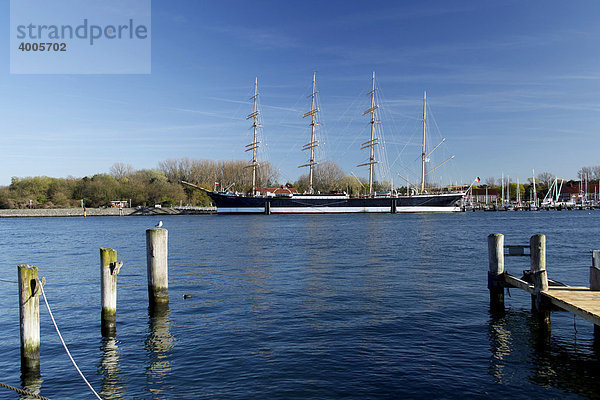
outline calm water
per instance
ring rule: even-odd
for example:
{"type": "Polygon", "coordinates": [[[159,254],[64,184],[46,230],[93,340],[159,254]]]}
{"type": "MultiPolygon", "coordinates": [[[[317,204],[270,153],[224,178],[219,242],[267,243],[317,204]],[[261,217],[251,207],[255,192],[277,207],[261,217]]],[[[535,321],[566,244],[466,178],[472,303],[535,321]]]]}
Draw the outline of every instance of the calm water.
{"type": "MultiPolygon", "coordinates": [[[[18,263],[36,264],[47,281],[45,290],[63,335],[82,371],[105,399],[393,398],[600,398],[600,352],[594,346],[592,325],[567,313],[553,313],[550,340],[541,335],[531,317],[529,295],[514,289],[506,299],[507,311],[502,318],[493,318],[488,311],[487,271],[487,234],[495,232],[506,233],[506,244],[525,244],[533,233],[547,234],[549,277],[574,285],[588,283],[589,249],[600,248],[600,211],[465,213],[447,215],[183,216],[161,217],[169,233],[170,308],[161,314],[148,315],[145,262],[145,230],[158,222],[154,217],[26,219],[0,219],[0,279],[16,280],[18,263]],[[100,328],[99,247],[112,246],[125,263],[118,277],[118,310],[116,339],[102,339],[100,328]]],[[[41,311],[41,381],[26,383],[52,399],[93,398],[64,353],[43,303],[41,311]]],[[[0,382],[21,387],[19,346],[18,285],[0,281],[0,382]]],[[[527,259],[509,258],[506,268],[515,275],[528,268],[527,259]]],[[[17,399],[18,395],[0,387],[0,399],[17,399]]]]}

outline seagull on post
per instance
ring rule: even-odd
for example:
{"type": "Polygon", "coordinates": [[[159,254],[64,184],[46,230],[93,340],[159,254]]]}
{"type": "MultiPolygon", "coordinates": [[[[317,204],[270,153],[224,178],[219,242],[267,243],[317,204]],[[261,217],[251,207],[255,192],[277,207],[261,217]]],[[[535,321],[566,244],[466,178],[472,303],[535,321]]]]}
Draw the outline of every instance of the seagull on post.
{"type": "Polygon", "coordinates": [[[158,222],[158,223],[154,226],[158,228],[162,227],[163,223],[162,220],[158,222]]]}

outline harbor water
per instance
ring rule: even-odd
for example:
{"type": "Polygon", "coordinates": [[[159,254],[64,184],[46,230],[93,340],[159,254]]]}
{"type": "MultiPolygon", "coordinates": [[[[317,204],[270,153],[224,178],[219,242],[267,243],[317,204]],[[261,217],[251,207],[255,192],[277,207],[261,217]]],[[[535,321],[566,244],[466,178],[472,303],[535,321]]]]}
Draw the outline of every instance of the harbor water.
{"type": "MultiPolygon", "coordinates": [[[[146,271],[145,230],[157,224],[159,217],[33,218],[0,219],[0,327],[0,383],[27,388],[52,399],[86,399],[94,397],[71,364],[60,343],[44,304],[40,302],[41,338],[41,378],[34,380],[20,376],[17,264],[35,264],[46,281],[44,291],[69,349],[84,375],[104,399],[225,399],[506,398],[600,398],[600,348],[595,344],[592,324],[567,313],[553,313],[551,337],[543,336],[530,312],[530,295],[515,289],[506,298],[506,314],[494,317],[489,313],[487,235],[496,232],[506,234],[505,244],[527,244],[531,234],[547,234],[547,267],[550,278],[573,285],[588,285],[590,249],[600,249],[600,211],[478,212],[447,214],[192,216],[160,217],[169,234],[169,308],[149,313],[146,271]],[[99,247],[114,247],[123,263],[118,279],[117,328],[115,338],[102,338],[100,326],[100,282],[99,247]]],[[[506,269],[515,276],[529,267],[527,258],[512,257],[506,259],[506,269]]],[[[0,387],[0,399],[19,399],[16,393],[0,387]]]]}

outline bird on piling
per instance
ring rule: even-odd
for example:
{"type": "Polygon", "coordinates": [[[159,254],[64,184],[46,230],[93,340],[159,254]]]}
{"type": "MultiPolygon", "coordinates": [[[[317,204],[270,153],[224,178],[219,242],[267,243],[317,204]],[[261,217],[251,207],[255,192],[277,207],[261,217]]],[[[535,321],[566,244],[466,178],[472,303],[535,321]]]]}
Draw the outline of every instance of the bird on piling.
{"type": "Polygon", "coordinates": [[[158,222],[158,223],[154,226],[158,228],[162,227],[163,223],[162,220],[158,222]]]}

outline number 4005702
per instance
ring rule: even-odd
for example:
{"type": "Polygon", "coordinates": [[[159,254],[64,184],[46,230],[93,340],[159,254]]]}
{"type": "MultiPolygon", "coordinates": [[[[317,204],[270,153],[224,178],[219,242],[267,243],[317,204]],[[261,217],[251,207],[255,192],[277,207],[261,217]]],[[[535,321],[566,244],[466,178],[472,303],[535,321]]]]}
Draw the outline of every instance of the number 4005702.
{"type": "Polygon", "coordinates": [[[62,51],[62,52],[66,51],[66,43],[33,43],[23,42],[19,45],[18,49],[22,51],[35,51],[33,52],[56,51],[54,52],[62,51]]]}

